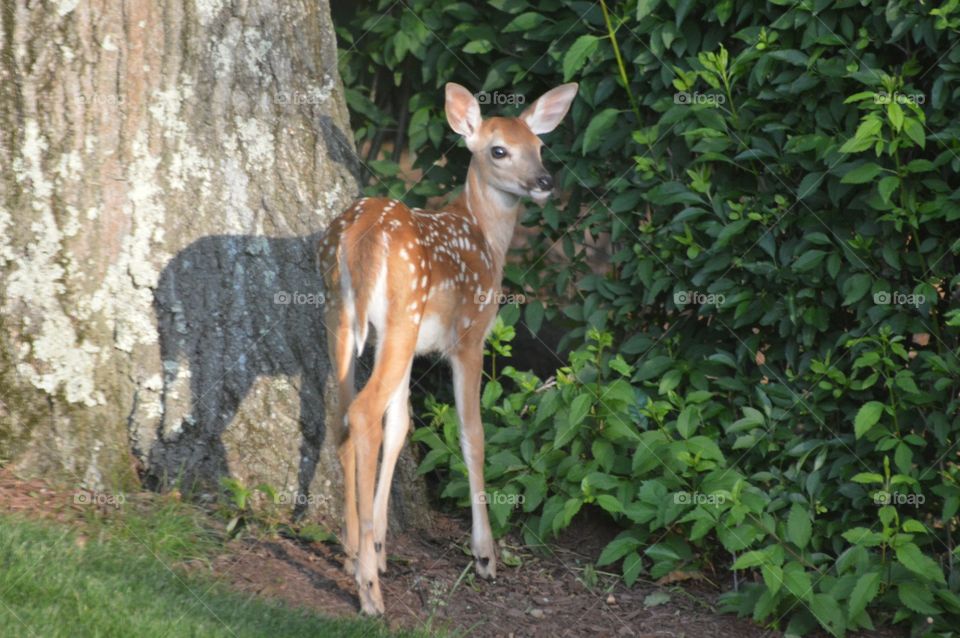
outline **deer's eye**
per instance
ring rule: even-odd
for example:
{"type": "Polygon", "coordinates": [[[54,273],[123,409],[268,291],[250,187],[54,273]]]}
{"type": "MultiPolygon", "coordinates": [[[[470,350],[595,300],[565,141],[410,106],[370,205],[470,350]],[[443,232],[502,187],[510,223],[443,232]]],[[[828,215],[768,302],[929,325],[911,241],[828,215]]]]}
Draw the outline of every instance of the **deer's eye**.
{"type": "Polygon", "coordinates": [[[491,148],[491,154],[494,159],[500,159],[504,158],[508,155],[507,151],[504,147],[500,146],[495,146],[491,148]]]}

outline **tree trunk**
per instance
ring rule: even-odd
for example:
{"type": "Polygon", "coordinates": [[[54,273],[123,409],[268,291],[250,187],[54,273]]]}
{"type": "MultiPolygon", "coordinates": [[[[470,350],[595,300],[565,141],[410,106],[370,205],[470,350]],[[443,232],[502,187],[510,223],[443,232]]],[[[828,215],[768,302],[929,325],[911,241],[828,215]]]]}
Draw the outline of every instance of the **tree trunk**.
{"type": "MultiPolygon", "coordinates": [[[[225,474],[251,485],[268,482],[297,510],[332,518],[339,515],[340,470],[336,458],[337,423],[325,428],[332,410],[322,313],[323,293],[314,258],[314,243],[324,225],[357,194],[359,173],[337,66],[336,45],[326,0],[57,0],[9,0],[0,13],[0,463],[10,462],[20,474],[60,476],[95,489],[129,488],[144,482],[210,491],[225,474]]],[[[409,455],[398,473],[394,494],[407,523],[423,522],[428,512],[409,455]]]]}

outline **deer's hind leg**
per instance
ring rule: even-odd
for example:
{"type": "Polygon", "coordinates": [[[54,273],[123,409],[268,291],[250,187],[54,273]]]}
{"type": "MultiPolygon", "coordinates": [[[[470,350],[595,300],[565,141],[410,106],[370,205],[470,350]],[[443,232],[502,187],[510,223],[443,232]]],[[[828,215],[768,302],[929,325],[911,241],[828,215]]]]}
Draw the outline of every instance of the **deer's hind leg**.
{"type": "Polygon", "coordinates": [[[356,455],[354,443],[346,416],[347,411],[355,396],[355,371],[354,336],[344,308],[332,307],[326,313],[327,321],[328,352],[332,355],[338,398],[335,423],[331,430],[337,433],[338,455],[343,472],[344,488],[344,529],[342,535],[345,554],[344,570],[351,575],[355,574],[359,545],[359,527],[357,507],[356,474],[356,455]]]}
{"type": "MultiPolygon", "coordinates": [[[[373,615],[383,614],[384,609],[379,583],[377,552],[375,548],[374,507],[375,484],[378,456],[383,438],[383,417],[388,405],[407,381],[417,339],[417,324],[402,315],[388,317],[386,329],[379,339],[378,356],[369,380],[356,397],[348,410],[350,434],[356,448],[358,509],[360,526],[359,560],[356,576],[362,612],[373,615]]],[[[392,446],[395,438],[391,436],[390,441],[392,446]]],[[[391,427],[391,435],[397,430],[391,427]]]]}

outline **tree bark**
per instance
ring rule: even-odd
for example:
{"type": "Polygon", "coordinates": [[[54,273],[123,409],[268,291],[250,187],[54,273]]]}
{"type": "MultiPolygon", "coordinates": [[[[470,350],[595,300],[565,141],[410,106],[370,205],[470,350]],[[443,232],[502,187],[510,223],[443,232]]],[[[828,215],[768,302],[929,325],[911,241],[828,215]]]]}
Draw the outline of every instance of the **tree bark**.
{"type": "MultiPolygon", "coordinates": [[[[340,471],[326,417],[332,411],[322,315],[323,292],[314,259],[314,243],[325,224],[357,194],[359,173],[337,66],[336,44],[326,0],[57,0],[9,0],[0,9],[0,456],[22,474],[59,476],[98,490],[178,483],[210,493],[226,474],[252,485],[267,481],[290,504],[324,517],[339,516],[340,471]]],[[[398,505],[409,525],[427,520],[425,500],[408,455],[396,483],[398,505]]]]}

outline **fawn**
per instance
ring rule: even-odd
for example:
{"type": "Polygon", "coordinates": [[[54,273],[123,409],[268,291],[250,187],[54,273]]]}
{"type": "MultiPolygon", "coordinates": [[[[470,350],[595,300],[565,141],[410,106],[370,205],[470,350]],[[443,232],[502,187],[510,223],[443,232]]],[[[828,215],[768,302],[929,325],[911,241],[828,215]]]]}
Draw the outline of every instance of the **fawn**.
{"type": "Polygon", "coordinates": [[[468,468],[472,508],[471,547],[480,577],[496,577],[496,554],[486,509],[483,474],[484,436],[479,404],[484,342],[496,316],[504,262],[518,216],[521,198],[530,197],[540,205],[550,197],[554,182],[542,164],[540,135],[553,131],[566,114],[579,88],[574,82],[549,90],[519,116],[482,118],[478,102],[466,88],[449,82],[445,88],[445,109],[449,126],[464,138],[472,156],[463,193],[441,211],[411,209],[395,199],[363,198],[338,216],[318,244],[318,256],[327,289],[326,321],[329,349],[338,386],[338,421],[343,423],[338,451],[345,481],[345,570],[355,575],[363,614],[378,615],[384,611],[377,572],[385,571],[388,498],[395,465],[409,427],[409,382],[414,355],[438,350],[451,364],[464,460],[468,468]],[[377,336],[375,364],[367,384],[355,396],[354,381],[355,358],[362,354],[371,324],[377,336]],[[376,470],[382,442],[383,451],[379,477],[376,470]]]}

